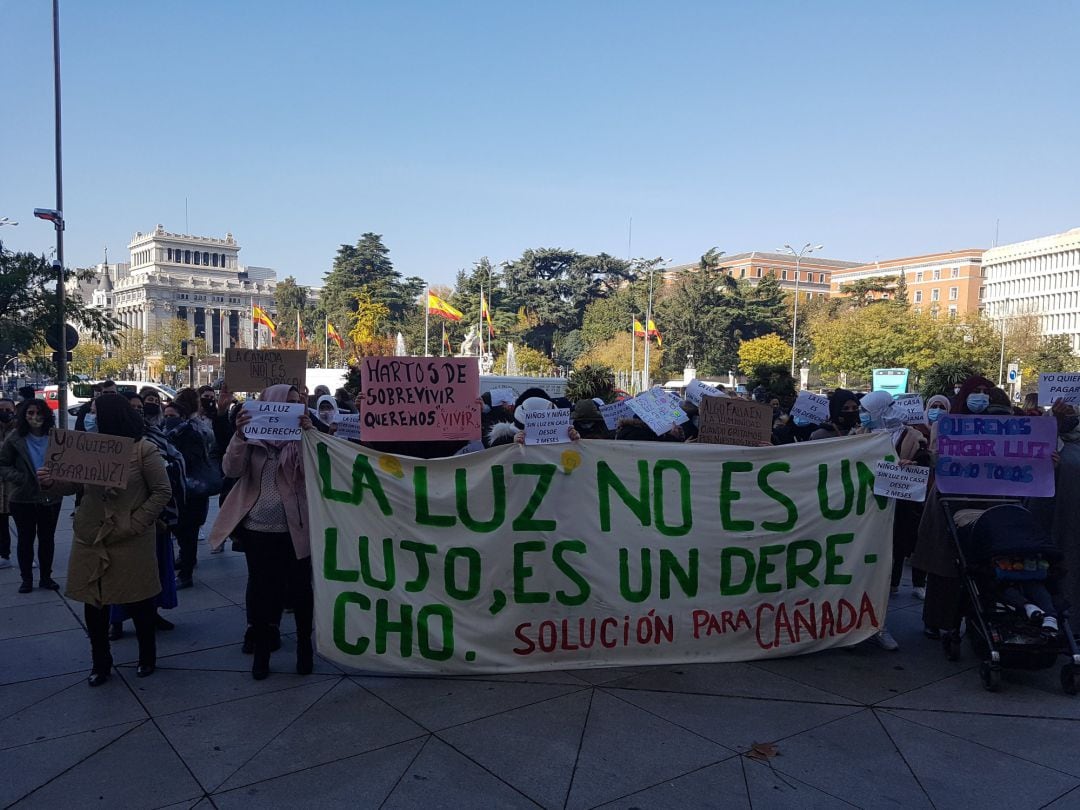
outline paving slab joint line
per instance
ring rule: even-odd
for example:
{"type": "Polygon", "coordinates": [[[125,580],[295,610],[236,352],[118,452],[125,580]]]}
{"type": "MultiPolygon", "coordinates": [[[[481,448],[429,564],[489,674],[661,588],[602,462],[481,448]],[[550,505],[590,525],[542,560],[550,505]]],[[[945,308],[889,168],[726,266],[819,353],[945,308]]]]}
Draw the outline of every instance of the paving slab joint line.
{"type": "Polygon", "coordinates": [[[430,732],[426,735],[424,743],[420,746],[407,765],[401,771],[401,772],[382,800],[379,804],[379,810],[383,808],[400,785],[405,776],[411,769],[414,765],[431,740],[433,736],[430,732]]]}
{"type": "Polygon", "coordinates": [[[1077,786],[1068,790],[1040,807],[1040,810],[1045,810],[1060,801],[1067,796],[1074,793],[1077,793],[1077,801],[1080,802],[1080,786],[1077,786]]]}
{"type": "MultiPolygon", "coordinates": [[[[633,688],[625,686],[602,685],[595,688],[628,692],[654,692],[664,694],[672,694],[702,697],[716,697],[758,701],[773,703],[789,703],[844,707],[855,709],[864,709],[869,707],[865,705],[840,696],[836,696],[843,702],[834,702],[821,700],[755,696],[736,694],[664,689],[651,689],[633,688]]],[[[808,686],[800,683],[799,686],[808,686]]]]}
{"type": "Polygon", "coordinates": [[[917,785],[924,795],[931,806],[936,807],[935,803],[906,756],[891,735],[888,729],[882,721],[878,714],[878,710],[871,708],[871,712],[875,720],[891,743],[903,762],[917,785]]]}
{"type": "Polygon", "coordinates": [[[575,781],[584,739],[589,723],[593,703],[596,691],[596,687],[589,688],[589,702],[586,711],[585,717],[582,724],[577,750],[575,754],[574,762],[563,803],[564,809],[567,805],[575,781]]]}
{"type": "Polygon", "coordinates": [[[126,721],[95,726],[94,728],[71,732],[50,737],[45,737],[36,739],[26,742],[0,748],[0,753],[4,753],[37,744],[48,742],[52,742],[83,734],[92,733],[113,728],[131,723],[143,723],[151,718],[148,717],[126,721]]]}

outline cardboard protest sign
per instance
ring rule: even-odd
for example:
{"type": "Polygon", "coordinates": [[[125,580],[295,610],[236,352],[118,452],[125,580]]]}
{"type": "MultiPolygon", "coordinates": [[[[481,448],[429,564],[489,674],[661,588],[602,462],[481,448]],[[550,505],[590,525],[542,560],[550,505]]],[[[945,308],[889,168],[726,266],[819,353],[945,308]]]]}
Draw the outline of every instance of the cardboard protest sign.
{"type": "Polygon", "coordinates": [[[593,441],[535,447],[503,446],[479,453],[429,460],[385,454],[306,430],[303,442],[319,652],[335,664],[375,673],[474,674],[775,658],[852,645],[873,635],[885,622],[890,576],[894,500],[872,496],[874,466],[894,451],[887,433],[772,448],[723,448],[715,445],[593,441]]]}
{"type": "Polygon", "coordinates": [[[335,418],[334,423],[337,427],[334,435],[338,438],[356,440],[361,440],[360,419],[359,413],[347,413],[339,412],[335,418]]]}
{"type": "Polygon", "coordinates": [[[525,413],[524,432],[524,444],[529,445],[537,445],[566,443],[570,442],[569,430],[571,426],[570,409],[549,409],[537,411],[529,411],[525,413]]]}
{"type": "Polygon", "coordinates": [[[707,384],[694,378],[688,385],[685,390],[685,396],[686,400],[700,407],[701,401],[703,397],[726,397],[725,393],[714,386],[707,384]]]}
{"type": "Polygon", "coordinates": [[[773,409],[765,404],[739,399],[705,396],[700,405],[698,428],[698,441],[706,443],[753,446],[772,443],[773,409]]]}
{"type": "Polygon", "coordinates": [[[928,424],[928,419],[926,415],[924,400],[920,394],[900,394],[895,397],[890,413],[900,418],[903,424],[928,424]]]}
{"type": "Polygon", "coordinates": [[[1061,398],[1065,403],[1073,405],[1080,405],[1080,374],[1072,373],[1039,373],[1039,405],[1050,406],[1061,398]]]}
{"type": "Polygon", "coordinates": [[[366,357],[361,364],[362,381],[361,424],[365,441],[420,441],[469,440],[481,438],[478,358],[434,357],[366,357]]]}
{"type": "Polygon", "coordinates": [[[921,466],[904,466],[883,460],[878,462],[875,472],[874,494],[896,499],[922,502],[926,499],[930,468],[921,466]]]}
{"type": "Polygon", "coordinates": [[[1020,497],[1049,497],[1055,494],[1055,478],[1052,457],[1057,441],[1057,421],[1053,417],[944,415],[937,422],[937,443],[936,486],[942,494],[998,495],[1020,497]]]}
{"type": "Polygon", "coordinates": [[[679,405],[674,402],[668,392],[661,388],[652,388],[627,401],[628,405],[635,415],[639,418],[657,435],[662,435],[671,430],[673,426],[685,423],[689,418],[679,405]]]}
{"type": "Polygon", "coordinates": [[[54,480],[60,482],[97,485],[123,489],[127,488],[129,468],[133,455],[134,439],[91,432],[66,430],[54,428],[50,430],[44,465],[54,480]]]}
{"type": "Polygon", "coordinates": [[[797,417],[803,418],[810,424],[818,425],[828,422],[830,417],[829,408],[829,401],[827,396],[812,393],[804,390],[800,391],[790,411],[790,415],[793,420],[797,417]]]}
{"type": "Polygon", "coordinates": [[[307,354],[305,350],[226,348],[225,352],[224,369],[225,383],[231,391],[257,393],[272,385],[279,384],[286,384],[298,387],[305,385],[307,354]]]}
{"type": "Polygon", "coordinates": [[[617,429],[619,420],[624,419],[629,419],[634,417],[634,413],[628,404],[629,400],[623,400],[606,404],[599,408],[602,417],[608,430],[613,431],[617,429]]]}
{"type": "Polygon", "coordinates": [[[290,403],[247,400],[241,406],[244,411],[252,415],[251,421],[244,426],[244,436],[249,439],[275,441],[300,441],[302,432],[299,419],[307,413],[307,407],[302,403],[290,403]]]}

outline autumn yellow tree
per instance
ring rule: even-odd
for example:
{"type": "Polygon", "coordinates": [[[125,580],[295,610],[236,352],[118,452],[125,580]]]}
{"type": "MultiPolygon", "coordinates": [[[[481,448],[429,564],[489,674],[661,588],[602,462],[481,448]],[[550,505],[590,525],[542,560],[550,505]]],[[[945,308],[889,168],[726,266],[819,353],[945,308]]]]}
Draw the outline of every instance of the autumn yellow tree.
{"type": "MultiPolygon", "coordinates": [[[[632,338],[629,332],[623,332],[597,344],[578,358],[574,367],[581,368],[587,365],[595,365],[606,366],[618,372],[629,372],[632,358],[639,372],[644,364],[644,339],[632,338]],[[632,347],[631,340],[637,341],[637,347],[632,347]]],[[[663,349],[654,345],[650,348],[650,377],[655,380],[660,378],[663,361],[663,349]]]]}
{"type": "MultiPolygon", "coordinates": [[[[515,345],[515,355],[519,374],[523,376],[550,376],[554,374],[556,369],[551,359],[540,351],[524,345],[515,345]]],[[[494,374],[506,374],[506,355],[505,350],[495,358],[494,369],[494,374]]]]}
{"type": "Polygon", "coordinates": [[[791,354],[791,345],[777,334],[772,333],[767,335],[742,342],[738,350],[740,370],[751,378],[757,378],[761,369],[768,367],[783,366],[790,362],[791,354]]]}
{"type": "MultiPolygon", "coordinates": [[[[362,357],[393,354],[393,344],[387,337],[380,335],[379,330],[390,314],[389,308],[383,303],[374,299],[366,289],[355,294],[357,308],[352,317],[352,325],[347,337],[352,344],[352,355],[349,362],[354,362],[362,357]]],[[[331,351],[338,349],[335,344],[331,351]]]]}

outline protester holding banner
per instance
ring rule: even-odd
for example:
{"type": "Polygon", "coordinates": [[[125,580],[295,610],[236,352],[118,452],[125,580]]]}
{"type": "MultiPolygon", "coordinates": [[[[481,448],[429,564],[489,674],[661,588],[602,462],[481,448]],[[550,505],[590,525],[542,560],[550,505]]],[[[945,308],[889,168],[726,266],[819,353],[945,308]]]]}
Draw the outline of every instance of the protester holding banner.
{"type": "Polygon", "coordinates": [[[823,424],[808,437],[812,440],[837,437],[846,435],[859,425],[859,413],[860,405],[859,400],[853,392],[845,389],[838,388],[829,396],[829,423],[823,424]]]}
{"type": "MultiPolygon", "coordinates": [[[[310,674],[313,670],[312,626],[313,618],[312,570],[303,464],[299,441],[247,440],[243,430],[251,418],[251,411],[244,411],[237,417],[236,431],[223,459],[223,472],[237,481],[222,506],[210,534],[210,546],[219,548],[231,534],[241,539],[248,566],[247,610],[254,656],[251,675],[260,681],[268,676],[275,629],[280,623],[287,591],[294,613],[297,631],[297,674],[310,674]]],[[[301,396],[297,388],[287,385],[274,385],[263,391],[259,402],[301,403],[301,396]]],[[[310,416],[300,416],[300,425],[304,430],[312,428],[310,416]]]]}
{"type": "Polygon", "coordinates": [[[143,421],[122,395],[104,394],[96,400],[97,426],[100,434],[130,438],[136,441],[129,465],[127,484],[125,488],[55,483],[47,470],[39,470],[38,478],[44,491],[62,495],[80,491],[83,496],[75,512],[66,591],[67,597],[84,603],[84,615],[91,646],[93,665],[88,681],[91,687],[103,684],[110,676],[112,664],[109,636],[109,605],[123,605],[135,624],[139,650],[137,677],[150,676],[156,668],[155,614],[154,597],[161,591],[155,541],[157,520],[173,495],[165,465],[156,446],[143,438],[143,421]]]}
{"type": "Polygon", "coordinates": [[[59,518],[62,495],[41,489],[36,472],[44,466],[50,430],[55,424],[53,413],[44,400],[34,399],[22,403],[17,410],[15,428],[7,437],[0,451],[0,478],[9,485],[8,494],[10,512],[15,522],[17,533],[17,555],[21,577],[20,593],[30,593],[33,588],[34,543],[36,538],[41,588],[56,590],[60,587],[52,578],[55,530],[59,518]]]}

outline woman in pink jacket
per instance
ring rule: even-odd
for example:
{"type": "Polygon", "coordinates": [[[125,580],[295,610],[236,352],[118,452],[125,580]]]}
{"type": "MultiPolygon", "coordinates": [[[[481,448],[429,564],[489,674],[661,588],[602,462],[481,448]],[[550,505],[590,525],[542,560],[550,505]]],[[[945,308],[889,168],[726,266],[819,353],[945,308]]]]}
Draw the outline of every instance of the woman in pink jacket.
{"type": "MultiPolygon", "coordinates": [[[[220,547],[230,535],[242,541],[249,571],[248,616],[254,649],[252,676],[261,681],[268,675],[274,629],[281,621],[286,591],[294,610],[297,633],[297,674],[310,674],[313,669],[313,593],[304,473],[299,441],[247,440],[243,431],[252,416],[243,410],[236,419],[236,431],[221,462],[224,476],[238,479],[222,506],[211,531],[210,544],[212,548],[220,547]]],[[[297,388],[282,384],[263,390],[260,401],[298,403],[302,400],[297,388]]],[[[302,428],[311,429],[310,419],[306,414],[299,419],[302,428]]]]}

